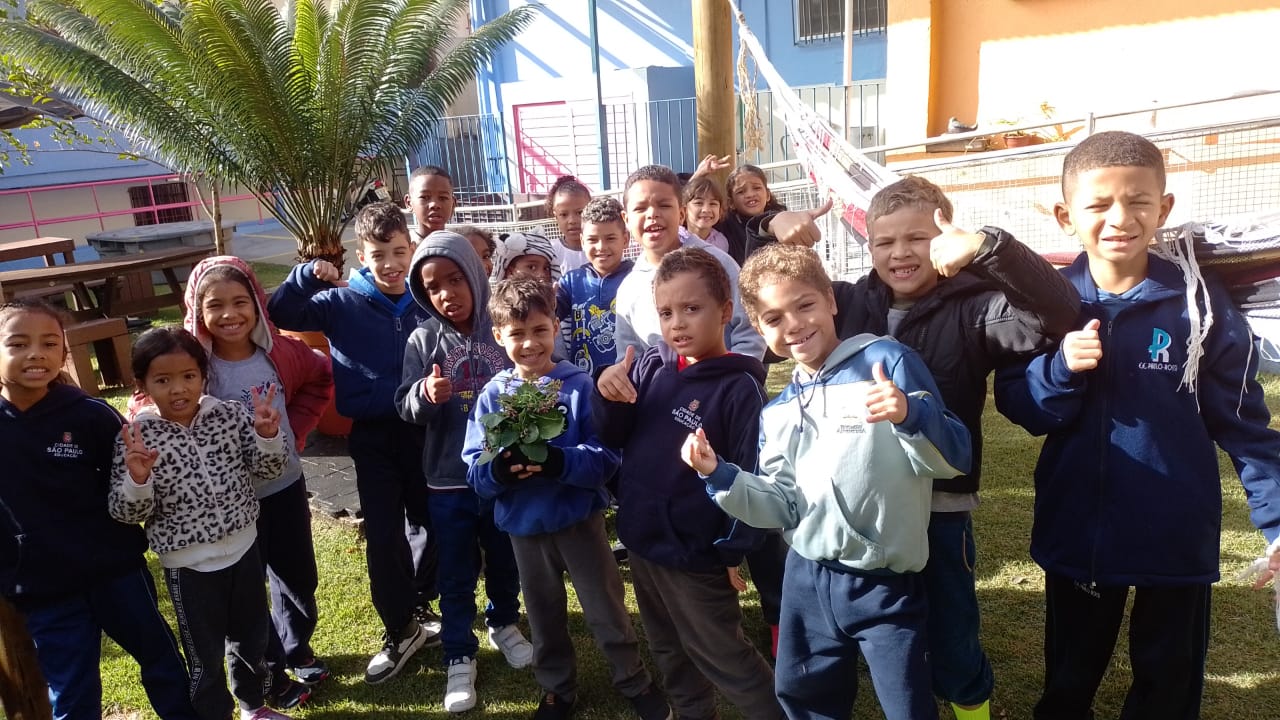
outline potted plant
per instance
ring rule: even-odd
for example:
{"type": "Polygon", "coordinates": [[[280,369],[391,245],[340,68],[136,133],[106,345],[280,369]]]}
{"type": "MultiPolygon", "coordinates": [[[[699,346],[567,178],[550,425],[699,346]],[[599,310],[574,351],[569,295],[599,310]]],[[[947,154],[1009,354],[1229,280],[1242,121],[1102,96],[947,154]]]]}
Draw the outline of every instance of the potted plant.
{"type": "Polygon", "coordinates": [[[484,429],[485,447],[478,459],[480,463],[488,463],[505,450],[516,450],[534,464],[545,462],[548,456],[547,443],[564,432],[566,425],[565,415],[559,404],[560,380],[545,380],[537,382],[522,382],[512,391],[502,393],[498,398],[500,410],[483,415],[479,419],[484,429]]]}

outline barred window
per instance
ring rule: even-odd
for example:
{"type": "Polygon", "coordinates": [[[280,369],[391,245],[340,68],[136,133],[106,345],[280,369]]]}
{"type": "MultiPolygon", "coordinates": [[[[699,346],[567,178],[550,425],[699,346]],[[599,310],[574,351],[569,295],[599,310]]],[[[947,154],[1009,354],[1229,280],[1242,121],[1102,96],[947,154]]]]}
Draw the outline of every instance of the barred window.
{"type": "MultiPolygon", "coordinates": [[[[845,0],[793,0],[794,25],[796,32],[796,43],[800,45],[843,37],[846,24],[844,14],[845,0]]],[[[854,13],[853,30],[855,35],[864,35],[884,32],[886,28],[887,0],[853,0],[854,13]]]]}

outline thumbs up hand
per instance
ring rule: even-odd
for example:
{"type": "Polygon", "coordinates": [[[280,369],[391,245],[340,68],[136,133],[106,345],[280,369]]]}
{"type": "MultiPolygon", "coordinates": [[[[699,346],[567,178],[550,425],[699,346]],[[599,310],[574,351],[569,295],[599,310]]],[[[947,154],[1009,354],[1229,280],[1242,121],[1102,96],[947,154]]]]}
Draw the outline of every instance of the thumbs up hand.
{"type": "Polygon", "coordinates": [[[812,210],[790,211],[780,212],[769,220],[768,233],[783,244],[797,244],[811,247],[821,239],[821,232],[815,221],[828,213],[833,208],[833,201],[828,197],[821,206],[812,210]]]}
{"type": "Polygon", "coordinates": [[[886,374],[882,363],[877,361],[873,367],[874,385],[866,393],[867,422],[872,423],[881,422],[887,420],[894,424],[899,424],[906,420],[908,409],[907,397],[893,382],[886,374]]]}
{"type": "Polygon", "coordinates": [[[1061,351],[1068,370],[1078,373],[1096,369],[1102,356],[1102,346],[1099,333],[1100,325],[1100,320],[1092,319],[1080,330],[1067,333],[1061,344],[1061,351]]]}
{"type": "Polygon", "coordinates": [[[714,450],[709,443],[703,430],[700,426],[695,432],[689,434],[681,449],[681,457],[685,463],[702,475],[710,475],[717,468],[718,460],[714,450]]]}
{"type": "Polygon", "coordinates": [[[629,377],[629,373],[635,358],[635,346],[627,346],[623,360],[605,369],[597,380],[597,389],[606,400],[617,402],[636,403],[638,396],[637,392],[629,377]]]}
{"type": "Polygon", "coordinates": [[[423,392],[428,401],[437,405],[446,403],[452,397],[452,383],[450,379],[443,376],[440,364],[434,364],[431,374],[425,378],[423,385],[423,392]]]}
{"type": "Polygon", "coordinates": [[[944,218],[941,209],[935,209],[934,221],[940,232],[931,242],[930,255],[932,263],[940,276],[951,277],[973,261],[985,238],[983,233],[973,233],[960,229],[944,218]]]}

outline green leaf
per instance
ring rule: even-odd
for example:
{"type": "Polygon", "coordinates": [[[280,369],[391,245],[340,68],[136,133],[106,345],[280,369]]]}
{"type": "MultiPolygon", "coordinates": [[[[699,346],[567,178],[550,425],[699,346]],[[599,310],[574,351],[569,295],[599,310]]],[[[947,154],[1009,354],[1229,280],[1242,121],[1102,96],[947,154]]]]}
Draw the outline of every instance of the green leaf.
{"type": "Polygon", "coordinates": [[[518,433],[513,429],[509,429],[497,434],[493,442],[489,443],[494,447],[501,448],[510,446],[516,443],[519,439],[518,433]]]}
{"type": "Polygon", "coordinates": [[[478,456],[478,464],[486,464],[492,461],[498,454],[498,449],[489,448],[491,449],[486,449],[478,456]]]}
{"type": "Polygon", "coordinates": [[[533,424],[528,427],[524,428],[520,431],[520,443],[532,443],[537,441],[539,437],[539,430],[537,424],[533,424]]]}
{"type": "Polygon", "coordinates": [[[535,463],[542,463],[547,459],[548,453],[548,446],[544,443],[525,443],[521,442],[519,446],[520,451],[531,461],[535,463]]]}
{"type": "Polygon", "coordinates": [[[536,420],[539,435],[542,440],[549,440],[559,436],[564,432],[566,423],[564,416],[557,413],[541,416],[536,420]]]}
{"type": "Polygon", "coordinates": [[[487,429],[492,429],[497,428],[500,423],[505,419],[505,415],[500,412],[492,412],[484,415],[479,418],[481,425],[487,429]]]}

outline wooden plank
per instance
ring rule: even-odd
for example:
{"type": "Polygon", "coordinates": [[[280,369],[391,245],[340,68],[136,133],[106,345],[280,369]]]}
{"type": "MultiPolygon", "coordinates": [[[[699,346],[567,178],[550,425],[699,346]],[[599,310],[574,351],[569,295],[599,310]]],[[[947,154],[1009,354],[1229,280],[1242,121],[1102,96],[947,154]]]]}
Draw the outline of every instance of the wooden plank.
{"type": "Polygon", "coordinates": [[[74,262],[75,243],[71,238],[51,237],[41,237],[32,239],[9,242],[0,244],[0,262],[4,262],[37,257],[44,257],[46,266],[51,267],[56,264],[54,257],[57,253],[63,255],[65,262],[70,263],[74,262]]]}
{"type": "Polygon", "coordinates": [[[157,271],[171,271],[175,268],[189,268],[214,251],[213,247],[187,248],[183,247],[109,259],[52,267],[0,272],[0,301],[8,300],[19,293],[51,288],[68,283],[83,286],[95,281],[105,281],[102,305],[98,309],[97,315],[116,316],[156,310],[173,305],[182,306],[181,286],[166,276],[171,292],[161,295],[117,301],[121,278],[130,274],[157,271]]]}

